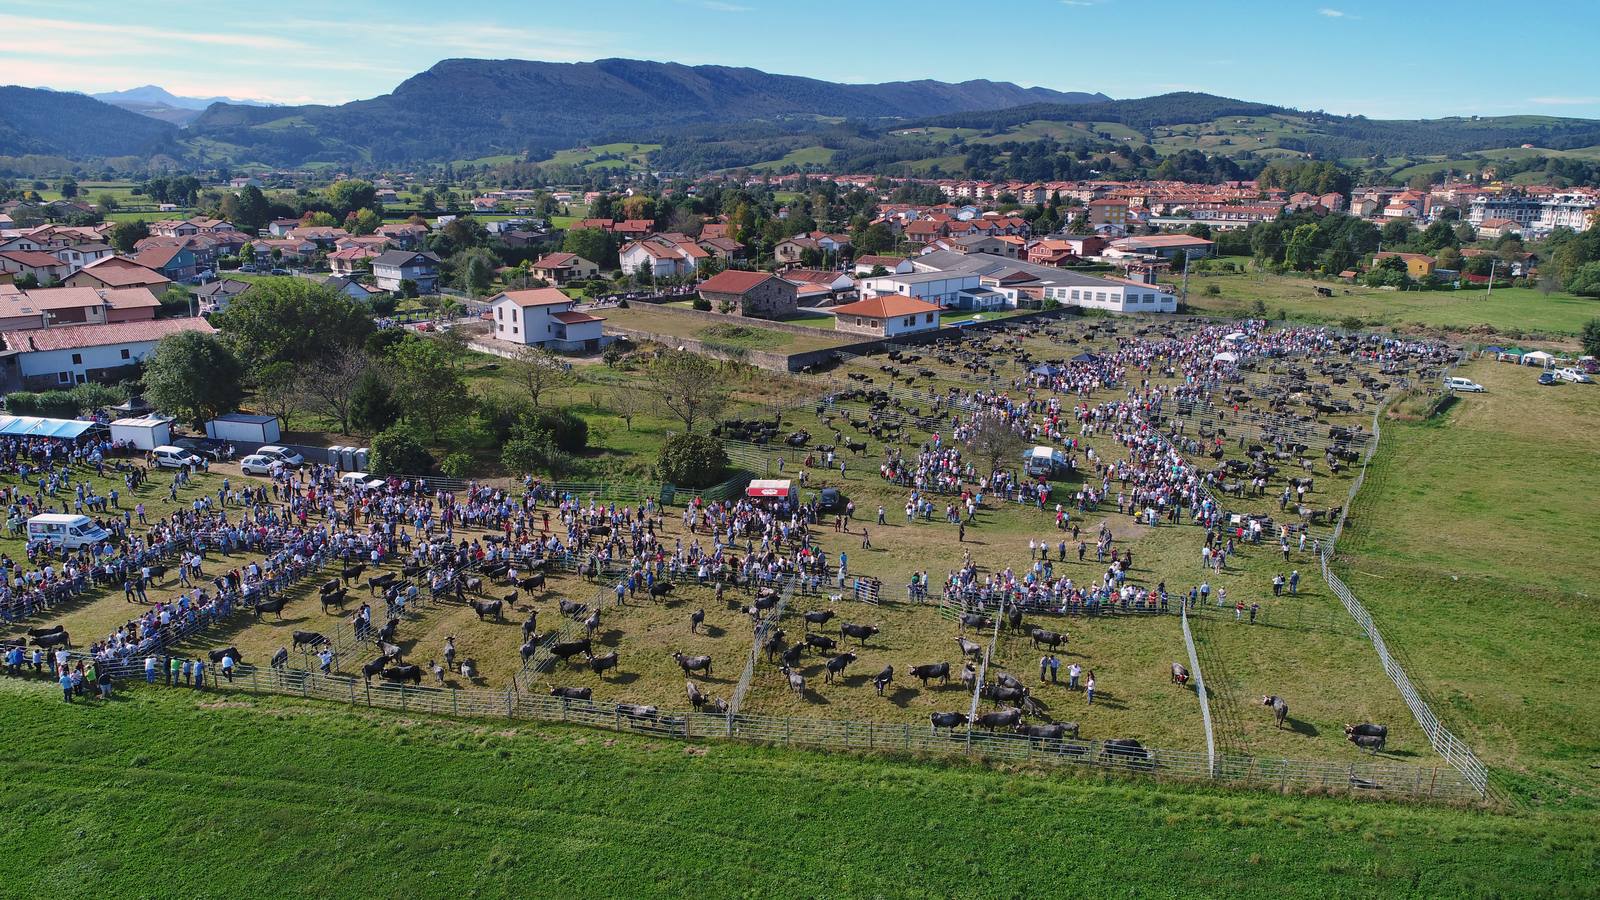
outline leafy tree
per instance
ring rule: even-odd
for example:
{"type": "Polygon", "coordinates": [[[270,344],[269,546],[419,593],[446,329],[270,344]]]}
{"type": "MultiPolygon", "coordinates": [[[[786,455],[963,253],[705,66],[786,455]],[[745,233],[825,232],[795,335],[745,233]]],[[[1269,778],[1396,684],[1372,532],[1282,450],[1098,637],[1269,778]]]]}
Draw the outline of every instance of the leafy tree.
{"type": "Polygon", "coordinates": [[[73,199],[79,194],[79,185],[73,178],[69,177],[61,181],[60,192],[64,199],[73,199]]]}
{"type": "Polygon", "coordinates": [[[1600,357],[1600,318],[1592,318],[1585,323],[1581,331],[1581,342],[1586,355],[1600,357]]]}
{"type": "Polygon", "coordinates": [[[99,194],[96,200],[96,205],[103,211],[109,212],[118,209],[120,205],[115,196],[108,192],[99,194]]]}
{"type": "Polygon", "coordinates": [[[382,475],[416,475],[427,474],[433,467],[433,458],[426,448],[408,428],[394,427],[375,435],[372,440],[373,457],[371,463],[372,473],[382,475]]]}
{"type": "Polygon", "coordinates": [[[345,229],[353,235],[371,235],[382,225],[382,218],[378,213],[369,208],[364,208],[350,213],[345,217],[344,224],[345,229]]]}
{"type": "Polygon", "coordinates": [[[324,189],[324,196],[335,218],[342,219],[351,212],[362,209],[377,210],[376,189],[371,182],[358,179],[346,179],[335,182],[324,189]]]}
{"type": "Polygon", "coordinates": [[[1195,222],[1188,226],[1185,233],[1191,236],[1208,240],[1212,238],[1212,229],[1206,222],[1195,222]]]}
{"type": "Polygon", "coordinates": [[[505,467],[515,473],[531,474],[537,472],[558,480],[572,469],[572,458],[569,453],[561,449],[553,432],[530,421],[525,421],[514,427],[511,436],[503,446],[501,461],[505,467]]]}
{"type": "Polygon", "coordinates": [[[150,236],[150,231],[146,222],[142,219],[129,222],[120,222],[114,225],[110,232],[110,242],[117,252],[121,254],[129,254],[133,252],[138,241],[150,236]]]}
{"type": "Polygon", "coordinates": [[[699,421],[717,416],[727,403],[727,392],[715,366],[705,357],[684,351],[668,351],[658,356],[651,368],[662,405],[683,422],[687,432],[692,432],[699,421]]]}
{"type": "Polygon", "coordinates": [[[406,418],[422,427],[430,440],[436,441],[444,425],[460,412],[465,392],[465,386],[453,356],[437,341],[411,337],[395,347],[389,355],[394,365],[395,397],[399,402],[406,418]]]}
{"type": "MultiPolygon", "coordinates": [[[[1567,291],[1581,296],[1600,297],[1600,262],[1590,262],[1577,267],[1567,279],[1567,291]]],[[[1595,324],[1592,320],[1589,324],[1595,324]]]]}
{"type": "Polygon", "coordinates": [[[349,409],[350,425],[364,434],[375,434],[391,428],[400,417],[402,411],[399,403],[395,400],[387,378],[375,367],[369,367],[358,380],[350,396],[349,409]]]}
{"type": "Polygon", "coordinates": [[[213,323],[239,356],[258,366],[274,362],[312,363],[348,346],[362,342],[374,329],[370,314],[359,302],[329,287],[302,278],[282,277],[258,280],[249,291],[232,300],[227,309],[213,317],[213,323]]]}
{"type": "Polygon", "coordinates": [[[260,189],[252,185],[241,189],[235,196],[232,216],[227,218],[237,227],[250,231],[256,231],[268,225],[272,217],[271,204],[260,189]]]}
{"type": "Polygon", "coordinates": [[[238,256],[241,266],[254,266],[256,258],[256,252],[253,244],[247,242],[241,246],[238,256]]]}
{"type": "Polygon", "coordinates": [[[244,395],[245,366],[226,344],[216,336],[196,331],[183,331],[162,338],[145,362],[142,383],[145,396],[156,406],[197,427],[202,427],[205,421],[237,408],[244,395]]]}
{"type": "Polygon", "coordinates": [[[553,352],[544,347],[529,345],[519,349],[509,363],[508,372],[512,379],[527,394],[534,408],[540,407],[542,397],[547,393],[575,383],[577,379],[569,363],[553,352]]]}
{"type": "Polygon", "coordinates": [[[329,212],[318,210],[306,212],[301,218],[301,225],[307,227],[335,227],[339,221],[329,212]]]}
{"type": "Polygon", "coordinates": [[[718,483],[730,462],[720,440],[708,435],[686,433],[671,436],[659,452],[657,463],[657,475],[665,482],[688,488],[702,488],[718,483]]]}
{"type": "Polygon", "coordinates": [[[609,233],[599,229],[577,229],[567,231],[563,240],[563,251],[580,256],[602,267],[612,267],[617,265],[617,256],[618,250],[614,237],[609,233]]]}
{"type": "Polygon", "coordinates": [[[1315,263],[1319,229],[1319,225],[1308,223],[1297,226],[1294,230],[1285,249],[1284,258],[1285,264],[1296,271],[1308,271],[1315,263]]]}

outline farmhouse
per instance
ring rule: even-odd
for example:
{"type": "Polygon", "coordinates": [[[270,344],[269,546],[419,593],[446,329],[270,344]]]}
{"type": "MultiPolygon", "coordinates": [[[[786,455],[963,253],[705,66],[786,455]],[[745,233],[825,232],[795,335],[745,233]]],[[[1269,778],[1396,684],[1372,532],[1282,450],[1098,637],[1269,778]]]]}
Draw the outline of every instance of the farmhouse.
{"type": "Polygon", "coordinates": [[[92,381],[112,382],[125,377],[131,368],[149,354],[163,337],[185,331],[213,332],[212,326],[204,318],[178,318],[116,323],[57,326],[46,329],[0,333],[5,348],[0,353],[0,382],[36,388],[48,388],[92,381]]]}
{"type": "Polygon", "coordinates": [[[1387,258],[1400,258],[1405,264],[1407,274],[1414,279],[1422,279],[1431,275],[1435,267],[1435,261],[1433,257],[1424,254],[1383,251],[1374,255],[1374,265],[1387,258]]]}
{"type": "Polygon", "coordinates": [[[554,287],[501,292],[488,301],[494,327],[492,334],[498,340],[521,345],[536,345],[564,351],[595,352],[603,345],[602,318],[574,309],[576,301],[554,287]]]}
{"type": "Polygon", "coordinates": [[[834,308],[837,329],[880,337],[889,337],[938,329],[940,325],[941,306],[910,297],[888,294],[870,298],[834,308]]]}
{"type": "Polygon", "coordinates": [[[798,309],[798,290],[796,284],[771,273],[726,270],[700,283],[698,287],[700,297],[711,303],[713,309],[724,312],[736,311],[740,315],[755,318],[776,318],[792,314],[798,309]]]}

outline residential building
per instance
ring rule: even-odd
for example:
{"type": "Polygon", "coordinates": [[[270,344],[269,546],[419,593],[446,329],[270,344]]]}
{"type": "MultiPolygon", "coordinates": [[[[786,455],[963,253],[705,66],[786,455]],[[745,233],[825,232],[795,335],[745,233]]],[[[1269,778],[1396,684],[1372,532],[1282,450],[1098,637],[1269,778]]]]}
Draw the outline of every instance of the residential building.
{"type": "Polygon", "coordinates": [[[196,288],[192,292],[199,304],[200,313],[219,312],[225,310],[232,300],[249,290],[253,283],[224,277],[196,288]]]}
{"type": "Polygon", "coordinates": [[[186,331],[213,333],[214,329],[205,318],[173,318],[105,324],[66,325],[41,329],[0,333],[4,348],[0,353],[0,383],[43,389],[94,381],[113,382],[129,377],[137,364],[150,354],[162,337],[186,331]]]}
{"type": "Polygon", "coordinates": [[[372,300],[374,296],[383,292],[375,288],[365,285],[351,276],[330,276],[323,279],[322,283],[352,299],[365,302],[372,300]]]}
{"type": "Polygon", "coordinates": [[[1095,227],[1108,226],[1114,229],[1126,229],[1129,204],[1127,200],[1105,198],[1091,201],[1087,205],[1088,222],[1095,227]]]}
{"type": "Polygon", "coordinates": [[[415,283],[418,292],[424,294],[436,293],[440,261],[433,253],[401,250],[389,250],[372,259],[372,271],[378,288],[387,291],[400,291],[405,280],[415,283]]]}
{"type": "Polygon", "coordinates": [[[1380,261],[1387,258],[1399,258],[1404,261],[1407,273],[1411,278],[1420,280],[1429,276],[1433,273],[1435,266],[1435,259],[1425,254],[1384,251],[1375,254],[1373,261],[1375,266],[1380,261]]]}
{"type": "Polygon", "coordinates": [[[95,261],[69,276],[65,281],[66,286],[83,287],[116,288],[146,287],[155,290],[163,290],[172,280],[159,272],[134,260],[113,255],[95,261]]]}
{"type": "Polygon", "coordinates": [[[146,288],[109,288],[75,287],[40,288],[25,291],[10,284],[0,284],[0,331],[25,330],[72,324],[100,324],[153,319],[160,306],[159,300],[146,288]]]}
{"type": "Polygon", "coordinates": [[[625,245],[619,253],[619,261],[624,271],[630,273],[645,271],[650,277],[665,278],[692,274],[697,270],[700,260],[708,258],[711,254],[685,237],[682,241],[673,239],[682,235],[652,235],[625,245]]]}
{"type": "Polygon", "coordinates": [[[169,244],[154,246],[148,246],[137,251],[133,257],[136,262],[159,273],[171,281],[187,281],[195,276],[197,269],[194,253],[185,247],[169,244]]]}
{"type": "MultiPolygon", "coordinates": [[[[970,271],[947,272],[934,270],[865,278],[858,283],[861,296],[870,298],[892,295],[912,298],[946,308],[953,308],[957,305],[959,292],[979,288],[981,275],[970,271]]],[[[945,251],[943,256],[965,256],[945,251]]]]}
{"type": "Polygon", "coordinates": [[[330,269],[334,275],[349,275],[362,274],[371,269],[374,261],[383,255],[385,251],[370,247],[352,247],[352,248],[337,250],[327,256],[330,269]]]}
{"type": "Polygon", "coordinates": [[[1489,218],[1483,220],[1475,226],[1476,237],[1483,240],[1494,240],[1509,234],[1519,234],[1524,230],[1524,226],[1509,218],[1489,218]]]}
{"type": "Polygon", "coordinates": [[[70,265],[46,252],[35,250],[0,251],[0,273],[16,276],[30,276],[42,284],[53,284],[63,281],[70,273],[70,265]]]}
{"type": "Polygon", "coordinates": [[[94,262],[113,255],[113,248],[107,244],[95,242],[56,247],[46,251],[68,265],[69,273],[74,273],[94,262]]]}
{"type": "Polygon", "coordinates": [[[557,252],[544,255],[531,264],[531,269],[534,276],[558,285],[574,279],[588,279],[596,277],[599,272],[599,265],[573,253],[557,252]]]}
{"type": "Polygon", "coordinates": [[[908,296],[886,294],[835,307],[832,311],[836,318],[836,330],[858,333],[877,337],[890,338],[907,334],[937,330],[940,326],[941,306],[908,296]]]}
{"type": "Polygon", "coordinates": [[[755,318],[777,318],[795,313],[798,305],[798,285],[771,273],[734,270],[726,270],[700,283],[698,287],[699,296],[710,303],[713,309],[722,312],[735,312],[740,315],[755,318]]]}
{"type": "Polygon", "coordinates": [[[1106,251],[1106,256],[1144,256],[1170,260],[1187,258],[1198,259],[1210,256],[1214,247],[1214,241],[1185,234],[1158,235],[1127,237],[1110,242],[1106,251]]]}
{"type": "Polygon", "coordinates": [[[909,258],[902,257],[875,255],[865,255],[855,259],[853,263],[853,271],[856,276],[871,275],[877,268],[881,267],[889,274],[908,274],[914,270],[912,263],[909,258]]]}
{"type": "Polygon", "coordinates": [[[604,345],[603,319],[575,309],[576,301],[554,287],[501,292],[489,300],[494,339],[521,345],[536,345],[564,351],[596,352],[604,345]]]}

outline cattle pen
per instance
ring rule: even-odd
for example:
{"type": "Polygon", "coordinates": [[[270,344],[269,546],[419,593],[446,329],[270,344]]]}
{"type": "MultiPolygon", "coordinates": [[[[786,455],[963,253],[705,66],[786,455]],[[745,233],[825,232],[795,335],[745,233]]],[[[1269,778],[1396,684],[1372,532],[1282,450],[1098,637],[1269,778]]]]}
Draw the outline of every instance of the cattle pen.
{"type": "MultiPolygon", "coordinates": [[[[417,714],[571,724],[691,741],[727,740],[806,749],[938,757],[964,757],[978,762],[1067,766],[1283,792],[1326,793],[1383,799],[1469,803],[1483,799],[1476,786],[1451,765],[1419,766],[1374,762],[1339,762],[1217,754],[1214,766],[1206,752],[1111,746],[1110,742],[1047,739],[977,730],[939,732],[919,725],[793,717],[668,711],[634,705],[571,700],[520,691],[514,686],[502,690],[381,684],[373,686],[356,677],[240,665],[232,681],[210,680],[207,689],[222,692],[284,695],[417,714]]],[[[132,665],[118,673],[134,684],[142,681],[132,665]]]]}

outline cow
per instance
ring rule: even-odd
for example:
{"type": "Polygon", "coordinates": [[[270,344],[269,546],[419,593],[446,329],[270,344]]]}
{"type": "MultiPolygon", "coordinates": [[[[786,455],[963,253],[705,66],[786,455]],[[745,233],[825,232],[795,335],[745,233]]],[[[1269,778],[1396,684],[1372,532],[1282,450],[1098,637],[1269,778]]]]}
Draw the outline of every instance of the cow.
{"type": "Polygon", "coordinates": [[[786,676],[791,690],[798,696],[803,696],[805,692],[805,680],[798,670],[785,666],[781,666],[779,671],[786,676]]]}
{"type": "Polygon", "coordinates": [[[342,613],[345,607],[347,599],[347,592],[345,588],[341,587],[333,591],[323,594],[319,597],[323,613],[326,613],[330,607],[338,608],[342,613]]]}
{"type": "Polygon", "coordinates": [[[662,598],[668,596],[674,592],[676,586],[672,582],[660,581],[650,586],[650,594],[652,598],[662,598]]]}
{"type": "Polygon", "coordinates": [[[792,667],[798,666],[800,662],[807,645],[803,643],[797,643],[783,651],[780,658],[782,665],[792,667]]]}
{"type": "Polygon", "coordinates": [[[1288,714],[1288,706],[1285,700],[1275,695],[1267,695],[1262,698],[1263,705],[1272,708],[1277,728],[1283,728],[1288,714]]]}
{"type": "Polygon", "coordinates": [[[678,651],[670,654],[686,675],[691,672],[702,671],[704,675],[708,677],[712,675],[712,668],[713,664],[712,657],[708,655],[687,656],[678,651]]]}
{"type": "Polygon", "coordinates": [[[964,713],[958,712],[932,712],[930,718],[933,731],[936,735],[938,729],[942,727],[953,731],[955,727],[969,724],[968,716],[964,713]]]}
{"type": "Polygon", "coordinates": [[[1358,725],[1345,724],[1344,729],[1347,737],[1356,735],[1367,736],[1378,736],[1386,738],[1387,734],[1387,726],[1370,723],[1363,723],[1358,725]]]}
{"type": "Polygon", "coordinates": [[[582,603],[565,599],[558,600],[558,608],[561,615],[572,618],[575,620],[587,611],[587,605],[582,603]]]}
{"type": "Polygon", "coordinates": [[[805,645],[824,653],[832,652],[835,648],[837,644],[835,640],[819,633],[809,633],[805,635],[805,645]]]}
{"type": "Polygon", "coordinates": [[[910,674],[923,682],[924,688],[928,685],[929,680],[936,677],[941,679],[942,683],[947,683],[950,667],[948,661],[936,663],[915,665],[909,668],[910,674]]]}
{"type": "Polygon", "coordinates": [[[894,672],[894,666],[888,665],[875,676],[872,682],[876,690],[878,696],[883,697],[886,688],[892,683],[894,672]]]}
{"type": "Polygon", "coordinates": [[[533,635],[519,646],[519,653],[525,666],[534,654],[536,654],[538,646],[537,635],[533,635]]]}
{"type": "Polygon", "coordinates": [[[289,657],[289,652],[288,648],[281,647],[278,651],[274,653],[270,660],[271,669],[282,670],[286,669],[289,657]]]}
{"type": "Polygon", "coordinates": [[[1347,733],[1347,739],[1360,749],[1367,750],[1375,755],[1379,751],[1385,749],[1386,741],[1386,734],[1371,734],[1347,733]]]}
{"type": "Polygon", "coordinates": [[[312,649],[327,643],[328,640],[322,633],[296,630],[292,634],[292,645],[296,651],[312,649]]]}
{"type": "Polygon", "coordinates": [[[603,678],[604,672],[618,665],[619,655],[617,651],[600,656],[590,656],[588,663],[592,671],[603,678]]]}
{"type": "Polygon", "coordinates": [[[1001,672],[997,677],[997,684],[1000,686],[1015,689],[1020,689],[1024,686],[1021,681],[1009,673],[1001,672]]]}
{"type": "Polygon", "coordinates": [[[1135,739],[1108,739],[1102,742],[1102,756],[1110,763],[1139,768],[1149,768],[1153,766],[1152,754],[1135,739]]]}
{"type": "Polygon", "coordinates": [[[659,715],[658,707],[636,704],[618,704],[617,712],[632,719],[638,719],[655,720],[659,715]]]}
{"type": "Polygon", "coordinates": [[[369,596],[375,596],[378,589],[385,589],[394,583],[399,576],[398,573],[391,572],[371,577],[367,579],[367,585],[369,589],[369,596]]]}
{"type": "Polygon", "coordinates": [[[587,638],[582,639],[555,643],[550,648],[552,655],[570,662],[571,658],[581,653],[587,657],[592,659],[591,641],[587,638]]]}
{"type": "Polygon", "coordinates": [[[881,628],[876,625],[871,625],[842,622],[840,628],[841,639],[846,638],[856,638],[860,642],[860,646],[864,647],[866,639],[877,635],[881,628]]]}
{"type": "Polygon", "coordinates": [[[592,638],[594,634],[598,629],[600,625],[600,612],[598,608],[591,612],[583,622],[583,626],[585,630],[586,636],[592,638]]]}
{"type": "Polygon", "coordinates": [[[401,660],[403,650],[396,644],[381,641],[377,641],[376,645],[380,654],[397,662],[401,660]]]}
{"type": "Polygon", "coordinates": [[[690,614],[690,630],[692,634],[697,634],[700,626],[704,623],[705,615],[703,606],[690,614]]]}
{"type": "Polygon", "coordinates": [[[546,575],[543,573],[534,573],[521,578],[515,585],[521,590],[532,595],[536,589],[544,589],[546,582],[546,575]]]}
{"type": "Polygon", "coordinates": [[[961,632],[964,633],[965,628],[970,627],[977,629],[991,629],[994,625],[993,621],[980,614],[972,613],[961,614],[959,622],[961,632]]]}
{"type": "Polygon", "coordinates": [[[33,642],[35,646],[41,648],[59,647],[71,648],[69,632],[62,630],[34,637],[33,642]]]}
{"type": "Polygon", "coordinates": [[[27,636],[36,638],[58,633],[65,631],[65,625],[58,624],[47,628],[32,628],[27,630],[27,636]]]}
{"type": "Polygon", "coordinates": [[[782,629],[774,629],[767,637],[763,645],[763,647],[768,656],[769,662],[773,661],[774,657],[779,653],[783,651],[786,646],[784,640],[786,632],[782,629]]]}
{"type": "Polygon", "coordinates": [[[1182,685],[1186,685],[1190,678],[1190,674],[1186,667],[1179,663],[1173,662],[1170,667],[1170,683],[1182,685]]]}
{"type": "Polygon", "coordinates": [[[341,586],[341,582],[338,578],[334,578],[327,581],[322,584],[319,589],[319,593],[324,597],[338,591],[341,586]]]}
{"type": "Polygon", "coordinates": [[[428,671],[433,675],[435,682],[439,685],[443,686],[445,682],[444,676],[445,672],[445,668],[437,664],[434,660],[430,659],[427,664],[428,671]]]}
{"type": "Polygon", "coordinates": [[[231,646],[220,649],[209,650],[207,656],[213,664],[220,664],[224,657],[231,657],[235,663],[241,664],[245,663],[242,656],[236,646],[231,646]]]}
{"type": "Polygon", "coordinates": [[[985,691],[996,706],[1006,702],[1013,702],[1017,704],[1019,711],[1022,701],[1030,695],[1028,687],[1001,684],[996,684],[985,691]]]}
{"type": "Polygon", "coordinates": [[[256,604],[254,610],[256,619],[259,620],[263,613],[269,612],[275,614],[276,618],[281,620],[282,616],[282,611],[287,602],[287,597],[279,597],[272,599],[263,599],[256,604]]]}
{"type": "Polygon", "coordinates": [[[1020,606],[1013,606],[1007,613],[1006,620],[1008,628],[1012,630],[1020,630],[1023,623],[1023,613],[1020,606]]]}
{"type": "Polygon", "coordinates": [[[828,660],[825,666],[825,682],[831,684],[836,676],[842,673],[846,666],[855,661],[858,657],[852,652],[846,652],[828,660]]]}
{"type": "Polygon", "coordinates": [[[365,680],[369,685],[371,678],[375,675],[381,675],[385,669],[392,661],[386,657],[381,656],[376,659],[363,665],[362,673],[365,680]]]}
{"type": "Polygon", "coordinates": [[[1064,633],[1052,631],[1040,628],[1034,628],[1030,633],[1033,647],[1037,648],[1043,645],[1053,650],[1068,642],[1068,636],[1064,633]]]}
{"type": "Polygon", "coordinates": [[[981,726],[991,733],[997,728],[1012,729],[1021,722],[1022,713],[1020,709],[1012,708],[978,715],[974,724],[981,726]]]}
{"type": "Polygon", "coordinates": [[[378,630],[376,639],[378,643],[394,643],[397,635],[399,619],[388,619],[382,627],[378,630]]]}
{"type": "Polygon", "coordinates": [[[977,676],[977,671],[974,665],[969,661],[964,664],[960,676],[960,680],[964,689],[969,691],[975,688],[977,676]]]}
{"type": "Polygon", "coordinates": [[[483,586],[483,581],[482,577],[474,576],[472,577],[463,577],[461,580],[461,586],[465,591],[481,595],[483,586]]]}
{"type": "Polygon", "coordinates": [[[821,626],[825,624],[836,615],[834,611],[830,610],[814,610],[805,612],[802,615],[807,630],[813,625],[821,626]]]}
{"type": "Polygon", "coordinates": [[[707,702],[707,698],[704,692],[691,680],[685,680],[687,698],[691,706],[697,710],[701,709],[707,702]]]}
{"type": "Polygon", "coordinates": [[[1027,735],[1030,739],[1036,739],[1060,741],[1070,736],[1073,740],[1078,738],[1079,725],[1075,722],[1067,722],[1042,725],[1028,725],[1020,723],[1015,726],[1014,731],[1020,735],[1027,735]]]}
{"type": "Polygon", "coordinates": [[[422,678],[421,666],[413,665],[396,665],[383,670],[382,675],[384,680],[394,683],[399,683],[409,681],[416,685],[420,685],[422,678]]]}
{"type": "Polygon", "coordinates": [[[492,601],[473,601],[471,605],[480,621],[491,617],[497,621],[502,621],[503,601],[498,600],[492,601]]]}
{"type": "Polygon", "coordinates": [[[526,640],[531,638],[536,632],[537,610],[530,610],[529,614],[521,626],[523,638],[526,640]]]}
{"type": "Polygon", "coordinates": [[[550,696],[566,700],[578,700],[589,701],[592,696],[592,689],[585,687],[580,688],[574,687],[566,687],[550,686],[549,692],[550,696]]]}
{"type": "Polygon", "coordinates": [[[983,654],[983,646],[977,643],[958,636],[955,640],[963,657],[971,657],[975,659],[981,658],[983,654]]]}
{"type": "Polygon", "coordinates": [[[364,573],[366,566],[363,562],[352,566],[348,566],[343,569],[341,577],[346,585],[354,581],[358,581],[364,573]]]}

